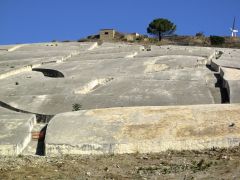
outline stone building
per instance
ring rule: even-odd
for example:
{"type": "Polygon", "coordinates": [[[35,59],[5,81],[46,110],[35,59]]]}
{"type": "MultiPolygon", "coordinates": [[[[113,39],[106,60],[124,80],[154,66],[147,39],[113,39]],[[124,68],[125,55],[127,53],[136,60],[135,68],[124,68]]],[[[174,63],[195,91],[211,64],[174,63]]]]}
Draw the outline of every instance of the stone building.
{"type": "Polygon", "coordinates": [[[124,37],[127,41],[133,41],[137,39],[139,36],[140,38],[140,34],[136,33],[133,33],[129,34],[125,34],[124,37]]]}
{"type": "Polygon", "coordinates": [[[116,34],[116,31],[113,29],[101,29],[100,32],[100,40],[106,41],[110,41],[114,39],[116,34]]]}

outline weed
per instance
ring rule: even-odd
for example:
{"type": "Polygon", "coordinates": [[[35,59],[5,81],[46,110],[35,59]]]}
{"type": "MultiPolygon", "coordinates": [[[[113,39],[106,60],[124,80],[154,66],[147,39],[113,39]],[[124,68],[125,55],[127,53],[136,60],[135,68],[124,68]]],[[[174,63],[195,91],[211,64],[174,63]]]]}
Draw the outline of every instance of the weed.
{"type": "Polygon", "coordinates": [[[72,111],[77,111],[81,110],[82,106],[81,104],[75,103],[72,105],[72,111]]]}

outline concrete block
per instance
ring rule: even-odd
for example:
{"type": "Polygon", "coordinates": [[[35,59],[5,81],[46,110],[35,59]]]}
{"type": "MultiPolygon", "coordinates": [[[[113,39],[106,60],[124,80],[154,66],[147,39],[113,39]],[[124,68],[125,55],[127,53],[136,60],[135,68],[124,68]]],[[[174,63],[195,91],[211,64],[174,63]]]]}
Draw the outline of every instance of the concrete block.
{"type": "Polygon", "coordinates": [[[240,71],[239,69],[229,68],[221,67],[220,70],[220,74],[223,80],[223,87],[227,89],[228,94],[230,103],[239,103],[240,101],[240,96],[239,92],[240,88],[240,71]]]}
{"type": "Polygon", "coordinates": [[[21,153],[31,140],[31,131],[33,127],[33,126],[36,122],[35,115],[18,113],[13,112],[0,107],[0,156],[15,156],[21,153]]]}
{"type": "Polygon", "coordinates": [[[46,155],[51,156],[59,156],[65,154],[104,154],[141,153],[154,153],[169,150],[197,150],[215,147],[225,147],[238,146],[240,142],[240,130],[239,132],[240,122],[239,118],[240,112],[240,105],[196,105],[194,106],[181,106],[159,107],[129,107],[121,108],[99,109],[59,114],[55,116],[49,124],[47,128],[45,143],[46,143],[46,155]]]}

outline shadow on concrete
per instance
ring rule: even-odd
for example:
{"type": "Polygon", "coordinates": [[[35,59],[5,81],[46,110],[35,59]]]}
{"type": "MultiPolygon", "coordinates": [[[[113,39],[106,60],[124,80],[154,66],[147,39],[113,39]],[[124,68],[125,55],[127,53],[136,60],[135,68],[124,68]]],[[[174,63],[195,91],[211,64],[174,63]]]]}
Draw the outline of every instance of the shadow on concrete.
{"type": "Polygon", "coordinates": [[[64,78],[64,74],[62,72],[55,70],[51,69],[37,68],[33,68],[32,71],[36,71],[40,72],[44,74],[44,76],[54,78],[64,78]]]}
{"type": "Polygon", "coordinates": [[[214,76],[216,77],[217,81],[215,84],[215,87],[220,89],[221,97],[221,103],[224,104],[230,103],[229,95],[227,89],[223,87],[223,83],[222,78],[219,73],[215,73],[214,76]]]}
{"type": "Polygon", "coordinates": [[[29,114],[33,114],[33,113],[19,109],[18,109],[7,104],[1,101],[0,102],[0,107],[2,107],[12,111],[24,113],[29,114]]]}
{"type": "Polygon", "coordinates": [[[212,65],[206,65],[206,66],[210,71],[214,72],[214,75],[217,81],[215,84],[215,88],[219,88],[220,89],[221,99],[221,103],[224,104],[230,103],[229,95],[227,89],[223,87],[223,81],[221,75],[220,77],[220,73],[215,71],[211,66],[212,65]]]}
{"type": "Polygon", "coordinates": [[[206,66],[210,71],[215,72],[217,72],[211,67],[212,66],[207,64],[206,66]]]}
{"type": "Polygon", "coordinates": [[[37,122],[40,123],[47,123],[55,116],[53,115],[49,115],[34,113],[22,110],[11,106],[6,103],[3,103],[5,102],[0,101],[0,107],[2,107],[9,110],[16,112],[18,112],[28,114],[35,114],[37,122]]]}
{"type": "Polygon", "coordinates": [[[48,125],[44,126],[41,130],[39,134],[39,137],[36,150],[36,155],[43,156],[45,155],[45,137],[47,126],[48,125]]]}
{"type": "Polygon", "coordinates": [[[55,115],[48,115],[36,114],[36,117],[37,123],[49,123],[50,121],[54,116],[55,115]]]}

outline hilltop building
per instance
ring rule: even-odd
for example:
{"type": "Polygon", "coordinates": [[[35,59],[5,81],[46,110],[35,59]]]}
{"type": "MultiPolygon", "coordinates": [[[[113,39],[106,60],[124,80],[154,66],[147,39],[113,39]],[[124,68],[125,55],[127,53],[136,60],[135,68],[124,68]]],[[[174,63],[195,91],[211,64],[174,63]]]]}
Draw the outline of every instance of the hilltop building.
{"type": "Polygon", "coordinates": [[[141,36],[140,34],[136,33],[121,33],[117,31],[114,29],[101,29],[99,35],[100,36],[100,40],[105,41],[110,41],[118,39],[124,39],[128,41],[134,41],[141,36]]]}
{"type": "Polygon", "coordinates": [[[113,29],[101,29],[99,35],[100,33],[100,40],[106,41],[110,41],[114,39],[115,39],[116,31],[113,29]]]}

